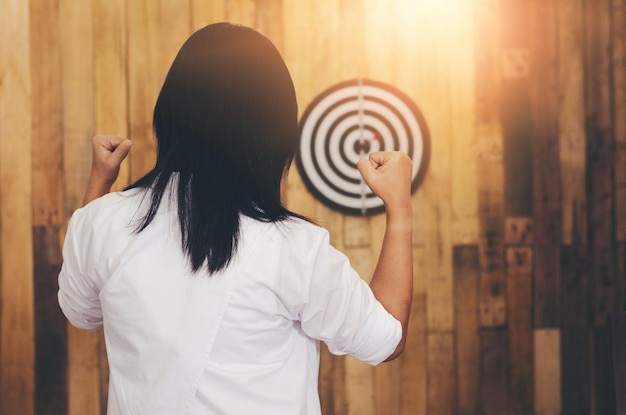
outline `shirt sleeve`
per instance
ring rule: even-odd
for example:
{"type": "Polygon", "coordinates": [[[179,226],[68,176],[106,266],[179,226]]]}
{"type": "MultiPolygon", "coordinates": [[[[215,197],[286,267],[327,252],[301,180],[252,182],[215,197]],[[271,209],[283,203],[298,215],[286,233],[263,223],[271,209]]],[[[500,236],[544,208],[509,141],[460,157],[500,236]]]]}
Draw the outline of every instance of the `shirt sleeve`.
{"type": "Polygon", "coordinates": [[[86,273],[82,264],[78,240],[81,236],[80,225],[80,218],[81,210],[75,212],[69,222],[63,248],[63,263],[58,279],[59,285],[58,298],[59,306],[68,320],[79,329],[95,330],[101,327],[103,320],[99,297],[99,289],[86,273]]]}
{"type": "Polygon", "coordinates": [[[325,342],[332,354],[348,354],[371,365],[375,365],[383,361],[395,350],[402,336],[401,324],[376,299],[369,286],[350,265],[348,258],[329,244],[328,234],[325,235],[314,248],[318,250],[313,260],[311,280],[306,302],[300,313],[301,327],[306,334],[325,342]]]}

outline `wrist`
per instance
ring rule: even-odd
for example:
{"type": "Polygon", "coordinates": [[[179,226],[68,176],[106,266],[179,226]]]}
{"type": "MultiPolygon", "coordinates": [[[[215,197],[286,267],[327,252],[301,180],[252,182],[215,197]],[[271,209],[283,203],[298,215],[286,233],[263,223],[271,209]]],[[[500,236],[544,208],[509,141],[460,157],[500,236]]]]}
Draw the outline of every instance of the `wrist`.
{"type": "Polygon", "coordinates": [[[386,224],[387,230],[410,233],[412,232],[412,207],[410,199],[402,203],[386,206],[386,224]]]}

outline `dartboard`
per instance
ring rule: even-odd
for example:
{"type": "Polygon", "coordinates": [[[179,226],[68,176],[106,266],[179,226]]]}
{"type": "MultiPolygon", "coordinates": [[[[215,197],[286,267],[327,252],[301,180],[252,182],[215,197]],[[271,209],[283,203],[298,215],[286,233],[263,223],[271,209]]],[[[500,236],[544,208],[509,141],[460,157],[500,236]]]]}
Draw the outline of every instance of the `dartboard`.
{"type": "Polygon", "coordinates": [[[413,160],[412,183],[412,193],[417,189],[425,173],[429,157],[430,141],[426,123],[417,105],[405,94],[393,86],[381,82],[364,79],[357,79],[339,83],[329,88],[316,97],[306,109],[300,121],[300,144],[296,160],[299,172],[310,192],[327,206],[350,215],[370,215],[384,211],[384,204],[366,185],[357,169],[357,162],[373,151],[405,151],[413,160]]]}

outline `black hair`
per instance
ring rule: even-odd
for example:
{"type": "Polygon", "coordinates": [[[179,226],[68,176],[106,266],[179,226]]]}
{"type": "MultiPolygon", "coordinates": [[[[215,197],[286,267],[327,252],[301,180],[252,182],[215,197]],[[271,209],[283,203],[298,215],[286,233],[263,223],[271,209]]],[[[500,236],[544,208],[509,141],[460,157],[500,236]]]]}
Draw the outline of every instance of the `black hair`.
{"type": "Polygon", "coordinates": [[[135,231],[141,232],[153,221],[171,177],[177,179],[177,203],[183,250],[188,257],[194,272],[206,265],[210,275],[225,268],[234,256],[238,245],[241,214],[265,222],[275,222],[300,216],[286,209],[281,202],[280,183],[296,152],[298,143],[297,106],[294,86],[285,63],[271,41],[253,29],[227,23],[216,23],[198,30],[183,45],[169,70],[155,105],[153,123],[158,149],[155,168],[129,187],[150,190],[150,205],[135,231]]]}

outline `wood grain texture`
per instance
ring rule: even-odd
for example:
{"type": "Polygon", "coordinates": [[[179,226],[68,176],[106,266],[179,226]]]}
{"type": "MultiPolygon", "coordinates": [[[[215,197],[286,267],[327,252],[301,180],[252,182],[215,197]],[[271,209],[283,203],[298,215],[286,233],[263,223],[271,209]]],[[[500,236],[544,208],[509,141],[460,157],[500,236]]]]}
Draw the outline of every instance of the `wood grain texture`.
{"type": "Polygon", "coordinates": [[[559,53],[559,72],[558,76],[559,98],[558,106],[559,132],[559,151],[561,174],[562,204],[562,243],[569,245],[575,239],[586,245],[587,233],[587,222],[584,213],[587,207],[586,190],[586,147],[584,95],[583,40],[583,2],[578,0],[567,2],[558,2],[557,17],[559,53]]]}
{"type": "Polygon", "coordinates": [[[508,324],[507,328],[508,342],[507,352],[508,382],[508,398],[507,413],[511,415],[533,415],[533,350],[532,289],[533,251],[531,246],[506,246],[506,256],[507,300],[507,306],[508,324]]]}
{"type": "Polygon", "coordinates": [[[560,349],[560,329],[535,329],[533,338],[534,346],[534,415],[557,415],[562,413],[561,398],[561,372],[560,349]]]}
{"type": "Polygon", "coordinates": [[[611,5],[612,49],[612,61],[614,116],[613,122],[616,146],[615,151],[615,201],[616,223],[616,240],[621,241],[626,241],[626,0],[612,0],[611,5]]]}
{"type": "Polygon", "coordinates": [[[35,381],[36,395],[36,414],[48,415],[66,414],[68,410],[67,371],[67,331],[66,320],[58,306],[57,293],[58,289],[57,278],[61,268],[62,261],[59,231],[59,227],[34,226],[33,231],[35,326],[36,331],[35,344],[36,355],[35,359],[36,377],[35,381]]]}
{"type": "Polygon", "coordinates": [[[594,325],[599,326],[606,326],[608,313],[615,308],[615,254],[613,245],[615,224],[614,195],[611,189],[614,187],[614,160],[613,156],[615,145],[612,122],[613,112],[611,74],[611,56],[600,51],[610,49],[610,14],[608,2],[585,2],[586,54],[585,68],[588,74],[586,86],[586,109],[588,204],[589,244],[591,275],[591,287],[593,294],[592,312],[594,325]]]}
{"type": "Polygon", "coordinates": [[[502,75],[501,94],[501,118],[503,142],[504,194],[504,207],[506,215],[511,217],[528,216],[532,214],[532,155],[531,147],[532,133],[532,128],[530,104],[530,57],[529,42],[527,34],[529,27],[529,2],[521,0],[504,0],[499,7],[502,21],[500,25],[501,41],[501,50],[500,54],[502,75]]]}
{"type": "Polygon", "coordinates": [[[616,255],[617,261],[616,261],[617,287],[617,298],[616,311],[626,311],[626,243],[622,242],[616,243],[616,255]]]}
{"type": "Polygon", "coordinates": [[[480,280],[481,326],[486,327],[495,327],[504,325],[506,321],[504,266],[504,184],[503,159],[503,140],[499,114],[501,79],[498,69],[500,58],[500,33],[499,4],[494,1],[477,8],[475,18],[478,31],[477,36],[484,39],[490,39],[480,48],[476,49],[475,104],[477,108],[476,130],[477,140],[477,153],[479,232],[478,242],[481,274],[480,280]]]}
{"type": "Polygon", "coordinates": [[[556,2],[552,0],[546,1],[531,1],[530,6],[531,26],[530,30],[531,74],[531,101],[533,128],[533,144],[532,148],[533,166],[533,212],[535,248],[535,304],[534,308],[535,328],[557,327],[559,323],[559,304],[560,246],[562,238],[560,168],[558,139],[557,72],[553,63],[557,52],[556,39],[556,2]]]}
{"type": "Polygon", "coordinates": [[[94,90],[93,29],[93,6],[91,1],[59,0],[59,35],[60,47],[63,120],[62,144],[63,148],[63,177],[65,185],[65,212],[63,216],[64,221],[82,204],[91,164],[91,139],[94,134],[94,90]]]}
{"type": "MultiPolygon", "coordinates": [[[[421,187],[413,197],[414,300],[407,349],[396,362],[372,368],[322,350],[320,393],[324,414],[369,413],[422,414],[501,410],[508,415],[547,413],[609,415],[606,316],[609,310],[626,308],[626,115],[625,0],[469,0],[416,1],[402,0],[166,0],[125,2],[121,0],[7,0],[0,2],[0,378],[0,413],[32,413],[49,401],[51,409],[66,402],[68,415],[105,414],[109,376],[102,334],[67,328],[67,386],[43,381],[64,375],[40,348],[46,338],[55,339],[63,328],[42,326],[51,288],[35,275],[53,274],[51,234],[61,237],[68,217],[81,204],[91,160],[91,138],[94,133],[129,135],[135,142],[115,189],[119,189],[149,169],[155,156],[150,123],[155,97],[173,57],[188,34],[208,23],[227,20],[251,26],[271,38],[283,55],[294,78],[301,113],[319,92],[342,80],[365,77],[393,84],[415,101],[426,117],[432,141],[431,163],[421,187]],[[484,311],[483,361],[474,325],[481,322],[471,308],[484,311]],[[477,256],[481,276],[461,258],[477,256]],[[487,403],[487,395],[498,392],[498,399],[487,403]]],[[[324,206],[308,193],[294,167],[282,189],[289,207],[310,217],[329,230],[332,243],[347,253],[368,280],[380,247],[384,217],[352,218],[324,206]]]]}
{"type": "Polygon", "coordinates": [[[68,415],[101,414],[101,403],[105,400],[103,396],[100,382],[101,374],[98,349],[102,333],[80,330],[68,324],[67,332],[68,356],[68,415]]]}
{"type": "Polygon", "coordinates": [[[455,354],[457,385],[457,414],[462,415],[480,415],[480,350],[479,334],[480,325],[479,310],[480,298],[479,294],[480,272],[478,246],[459,246],[454,248],[455,312],[455,354]]]}
{"type": "Polygon", "coordinates": [[[452,228],[452,245],[475,244],[480,240],[480,193],[475,190],[482,185],[480,174],[486,166],[481,166],[481,160],[475,155],[480,151],[481,139],[475,128],[477,122],[476,113],[476,88],[480,88],[480,84],[473,84],[473,80],[477,79],[477,73],[481,68],[476,55],[484,46],[480,46],[471,41],[479,30],[474,23],[475,5],[466,1],[454,1],[451,6],[457,11],[445,17],[451,29],[447,32],[447,45],[457,43],[454,53],[450,54],[450,68],[468,68],[451,77],[450,86],[455,98],[451,102],[450,115],[451,127],[450,136],[452,228]]]}
{"type": "Polygon", "coordinates": [[[611,346],[611,366],[613,390],[612,394],[614,398],[615,413],[619,415],[626,412],[626,312],[614,312],[609,315],[609,338],[611,346]]]}
{"type": "Polygon", "coordinates": [[[592,375],[593,379],[592,388],[592,406],[591,413],[599,415],[611,415],[615,414],[612,392],[611,367],[611,346],[610,342],[608,324],[602,327],[596,327],[592,329],[592,375]]]}
{"type": "Polygon", "coordinates": [[[34,341],[35,331],[34,327],[32,235],[31,110],[31,72],[29,48],[29,2],[17,0],[7,0],[0,4],[0,96],[0,206],[0,294],[1,298],[0,323],[0,413],[7,414],[15,413],[30,415],[35,413],[34,341]]]}
{"type": "Polygon", "coordinates": [[[591,352],[589,346],[590,331],[589,322],[590,309],[588,288],[589,284],[588,268],[586,264],[586,246],[579,241],[574,241],[573,245],[567,245],[562,248],[562,256],[561,261],[564,265],[562,270],[561,291],[561,313],[562,317],[561,328],[561,358],[564,363],[561,368],[562,379],[563,413],[575,415],[589,414],[591,407],[590,395],[591,391],[586,380],[591,376],[591,352]]]}
{"type": "MultiPolygon", "coordinates": [[[[414,293],[409,324],[407,341],[403,355],[400,357],[401,361],[400,374],[400,382],[396,386],[401,390],[401,407],[400,413],[404,415],[414,414],[415,415],[426,415],[427,399],[427,359],[426,336],[426,304],[425,295],[414,290],[414,293]]],[[[339,414],[342,412],[335,412],[339,414]]]]}
{"type": "Polygon", "coordinates": [[[429,122],[429,128],[431,136],[431,159],[429,164],[428,181],[424,182],[420,191],[425,205],[421,208],[424,238],[431,243],[424,244],[425,254],[425,269],[427,289],[427,320],[429,331],[445,332],[452,331],[454,324],[452,263],[452,217],[450,172],[451,174],[451,126],[449,122],[452,104],[443,98],[449,93],[450,79],[448,75],[452,70],[449,54],[439,53],[446,48],[447,36],[431,36],[437,32],[437,22],[446,20],[452,9],[436,7],[432,4],[424,4],[424,10],[431,17],[420,16],[416,23],[422,30],[415,43],[417,53],[422,57],[416,68],[422,81],[417,92],[432,98],[421,102],[421,108],[429,122]]]}
{"type": "Polygon", "coordinates": [[[500,415],[507,412],[508,399],[507,388],[508,373],[507,358],[507,332],[505,328],[499,327],[482,327],[479,334],[480,342],[481,369],[480,390],[481,413],[487,415],[500,415]]]}
{"type": "Polygon", "coordinates": [[[59,139],[63,133],[63,104],[61,82],[61,70],[59,32],[59,0],[30,0],[30,64],[38,70],[31,72],[31,82],[32,94],[38,98],[32,101],[32,126],[31,137],[32,141],[33,209],[33,224],[41,226],[60,226],[63,220],[64,209],[63,184],[63,141],[59,139]]]}
{"type": "Polygon", "coordinates": [[[445,415],[454,414],[456,410],[456,401],[455,397],[456,385],[456,381],[454,363],[454,337],[453,333],[447,332],[439,332],[429,331],[427,335],[427,372],[428,376],[427,393],[427,414],[432,415],[445,415]]]}

